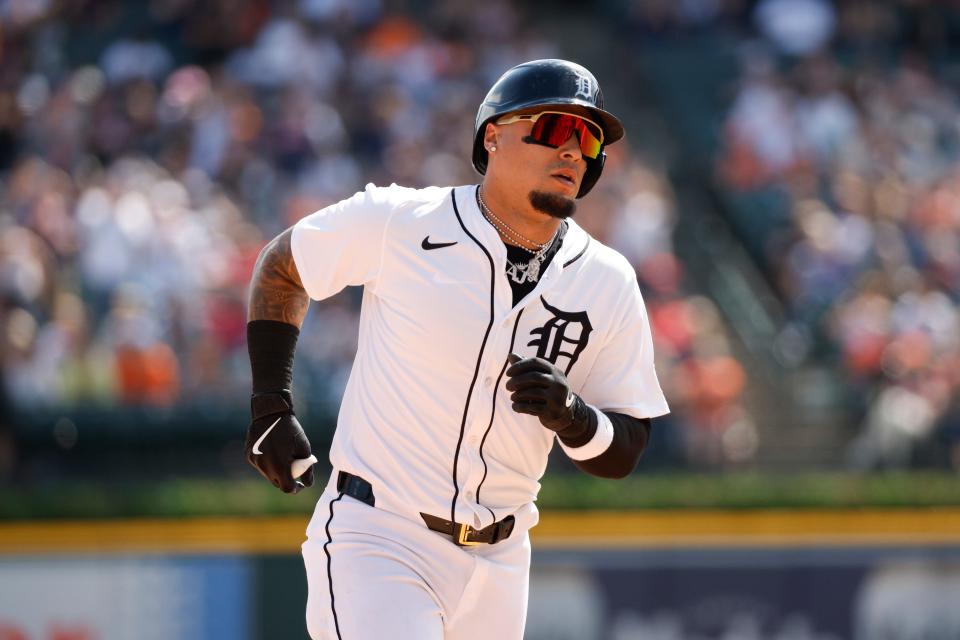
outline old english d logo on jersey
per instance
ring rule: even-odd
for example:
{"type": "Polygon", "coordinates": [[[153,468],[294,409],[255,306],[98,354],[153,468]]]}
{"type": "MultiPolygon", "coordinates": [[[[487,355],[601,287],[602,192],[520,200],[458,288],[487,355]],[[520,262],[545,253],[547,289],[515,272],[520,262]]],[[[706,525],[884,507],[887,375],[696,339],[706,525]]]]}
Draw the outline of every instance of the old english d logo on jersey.
{"type": "Polygon", "coordinates": [[[567,376],[579,356],[586,347],[593,328],[585,311],[575,312],[566,312],[549,305],[541,295],[541,301],[545,309],[553,315],[543,326],[532,330],[530,334],[537,337],[527,345],[537,347],[537,356],[546,360],[559,367],[558,361],[561,356],[569,358],[563,373],[567,376]]]}

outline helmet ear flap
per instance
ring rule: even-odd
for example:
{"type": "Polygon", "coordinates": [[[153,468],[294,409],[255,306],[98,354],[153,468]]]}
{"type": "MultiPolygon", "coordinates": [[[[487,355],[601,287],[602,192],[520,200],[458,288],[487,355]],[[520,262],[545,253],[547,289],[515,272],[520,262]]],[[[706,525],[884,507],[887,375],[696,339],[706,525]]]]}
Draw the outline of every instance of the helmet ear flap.
{"type": "Polygon", "coordinates": [[[605,164],[606,156],[605,152],[601,152],[597,158],[592,160],[586,159],[587,167],[576,198],[582,198],[591,190],[598,180],[605,164]]]}

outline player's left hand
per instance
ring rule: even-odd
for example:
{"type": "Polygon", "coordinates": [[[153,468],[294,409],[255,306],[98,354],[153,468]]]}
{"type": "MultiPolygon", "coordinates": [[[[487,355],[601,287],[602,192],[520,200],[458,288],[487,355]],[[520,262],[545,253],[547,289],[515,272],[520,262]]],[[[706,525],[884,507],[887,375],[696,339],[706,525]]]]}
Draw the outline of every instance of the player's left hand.
{"type": "Polygon", "coordinates": [[[509,359],[511,365],[505,372],[508,379],[506,387],[511,393],[512,408],[515,412],[537,416],[543,426],[558,433],[562,432],[574,422],[574,415],[579,397],[571,389],[564,373],[548,361],[537,357],[524,359],[515,354],[510,354],[509,359]]]}

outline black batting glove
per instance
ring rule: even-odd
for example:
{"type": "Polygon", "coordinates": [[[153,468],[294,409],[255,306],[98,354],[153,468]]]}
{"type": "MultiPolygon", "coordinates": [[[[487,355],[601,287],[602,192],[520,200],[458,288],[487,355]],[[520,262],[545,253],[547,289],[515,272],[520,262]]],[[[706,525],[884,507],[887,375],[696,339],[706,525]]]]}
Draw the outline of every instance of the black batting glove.
{"type": "Polygon", "coordinates": [[[576,439],[581,432],[586,430],[589,422],[587,418],[588,408],[582,399],[572,391],[564,373],[548,361],[537,357],[524,359],[515,354],[510,354],[509,359],[511,365],[505,372],[508,379],[506,387],[511,393],[512,408],[516,412],[537,416],[543,426],[555,432],[565,440],[576,439]]]}
{"type": "Polygon", "coordinates": [[[311,447],[308,438],[294,414],[291,394],[287,389],[279,392],[257,393],[251,397],[252,420],[247,431],[245,447],[247,461],[275,486],[287,493],[297,493],[303,488],[313,486],[314,474],[312,466],[298,478],[292,477],[292,465],[294,460],[308,458],[311,454],[311,447]]]}

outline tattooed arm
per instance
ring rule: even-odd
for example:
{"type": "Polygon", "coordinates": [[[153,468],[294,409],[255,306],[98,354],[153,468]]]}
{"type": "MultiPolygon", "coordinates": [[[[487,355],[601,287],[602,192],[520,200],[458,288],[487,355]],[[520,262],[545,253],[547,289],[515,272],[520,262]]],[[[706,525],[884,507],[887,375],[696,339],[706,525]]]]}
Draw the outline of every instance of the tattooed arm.
{"type": "Polygon", "coordinates": [[[248,303],[248,320],[270,320],[287,323],[300,329],[306,315],[309,303],[309,298],[303,287],[291,250],[292,227],[283,232],[266,245],[259,255],[253,272],[248,303]]]}
{"type": "Polygon", "coordinates": [[[292,229],[288,229],[267,244],[258,256],[251,282],[248,305],[247,341],[252,373],[251,422],[248,428],[245,447],[247,461],[277,487],[287,493],[295,493],[313,483],[312,455],[309,441],[293,411],[292,385],[294,356],[298,335],[309,305],[309,298],[304,289],[291,252],[292,229]],[[295,464],[306,464],[306,471],[293,469],[295,464]],[[274,436],[266,438],[271,430],[274,436]]]}

